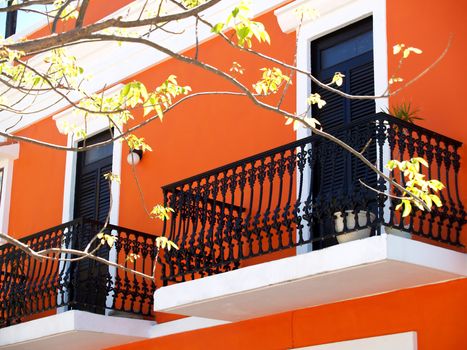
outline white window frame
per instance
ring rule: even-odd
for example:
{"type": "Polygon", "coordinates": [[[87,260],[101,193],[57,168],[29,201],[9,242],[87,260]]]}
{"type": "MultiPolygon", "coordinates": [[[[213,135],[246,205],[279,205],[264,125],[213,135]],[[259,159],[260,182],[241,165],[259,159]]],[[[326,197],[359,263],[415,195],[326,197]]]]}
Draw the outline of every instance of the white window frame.
{"type": "MultiPolygon", "coordinates": [[[[65,223],[73,220],[74,218],[77,160],[78,156],[77,152],[67,151],[66,157],[65,170],[62,222],[65,223]]],[[[86,137],[90,137],[100,133],[109,129],[109,122],[104,118],[90,118],[85,121],[83,117],[74,115],[71,108],[60,113],[53,117],[56,122],[58,130],[63,132],[63,126],[67,123],[73,124],[78,128],[83,128],[86,121],[86,137]]],[[[120,183],[113,181],[111,185],[112,200],[109,220],[109,224],[118,225],[119,221],[120,183]]],[[[122,142],[113,142],[112,173],[121,177],[121,172],[123,145],[122,142]]],[[[69,134],[67,141],[67,147],[77,147],[79,142],[83,140],[83,137],[79,137],[69,134]]],[[[123,85],[119,84],[104,92],[107,96],[119,91],[123,85]]],[[[114,246],[109,253],[109,260],[117,262],[117,252],[114,246]]],[[[110,274],[115,283],[117,272],[115,267],[109,267],[110,274]]],[[[107,306],[113,302],[113,296],[109,294],[106,301],[107,306]]],[[[68,311],[65,307],[59,307],[57,313],[68,311]]],[[[69,295],[58,295],[57,298],[67,298],[69,295]]],[[[118,130],[114,130],[114,136],[119,135],[118,130]]],[[[111,313],[111,310],[105,309],[106,315],[111,313]]],[[[69,264],[63,262],[60,264],[69,264]]],[[[61,265],[59,269],[63,269],[61,265]]]]}
{"type": "MultiPolygon", "coordinates": [[[[63,205],[62,218],[63,223],[73,220],[74,216],[74,209],[76,176],[77,152],[67,151],[66,156],[63,205]]],[[[104,131],[109,129],[108,121],[104,118],[90,118],[85,121],[83,117],[74,115],[72,109],[68,109],[52,117],[56,122],[59,131],[64,132],[64,127],[65,123],[72,124],[78,128],[84,128],[86,122],[86,136],[90,137],[104,131]]],[[[111,186],[112,198],[112,203],[110,217],[110,224],[118,225],[119,219],[120,185],[118,182],[114,181],[111,186]]],[[[113,142],[112,173],[119,176],[121,175],[122,154],[123,147],[121,142],[113,142]]],[[[79,142],[84,138],[68,134],[67,147],[77,147],[79,142]]],[[[124,85],[119,84],[105,91],[105,95],[111,95],[119,91],[124,85]]],[[[117,129],[114,135],[118,135],[117,129]]]]}

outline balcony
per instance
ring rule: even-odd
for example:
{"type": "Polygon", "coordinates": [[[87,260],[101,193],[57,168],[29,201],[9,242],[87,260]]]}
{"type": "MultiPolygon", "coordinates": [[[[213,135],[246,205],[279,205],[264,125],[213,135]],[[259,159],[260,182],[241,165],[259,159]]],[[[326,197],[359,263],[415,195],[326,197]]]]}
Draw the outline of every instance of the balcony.
{"type": "MultiPolygon", "coordinates": [[[[50,339],[69,337],[74,332],[93,346],[92,332],[103,333],[99,338],[106,346],[150,337],[155,310],[225,321],[232,321],[379,293],[460,278],[466,274],[467,262],[460,231],[465,222],[465,212],[458,194],[459,142],[381,113],[331,132],[360,151],[381,169],[388,159],[406,159],[418,156],[428,160],[427,176],[441,180],[447,187],[441,195],[444,206],[429,213],[416,211],[405,219],[394,208],[397,202],[387,197],[387,193],[401,194],[388,188],[385,182],[337,146],[315,135],[164,187],[165,202],[175,210],[173,217],[164,224],[164,233],[179,245],[180,250],[161,253],[162,282],[165,287],[155,290],[155,284],[131,274],[105,266],[93,260],[58,262],[51,259],[41,263],[10,244],[0,246],[0,329],[0,347],[4,346],[2,339],[16,339],[22,334],[21,342],[34,342],[34,348],[41,348],[34,336],[39,328],[50,339]],[[375,192],[362,185],[359,180],[379,191],[375,192]],[[51,331],[57,324],[63,326],[57,331],[51,331]]],[[[155,236],[108,224],[103,231],[118,238],[112,248],[99,248],[97,255],[150,275],[155,257],[155,236]],[[130,252],[142,257],[133,262],[125,261],[130,252]]],[[[104,225],[85,219],[78,219],[26,237],[22,241],[37,250],[53,247],[72,247],[83,250],[104,225]]],[[[45,339],[44,348],[52,346],[45,339]]],[[[83,350],[86,344],[75,343],[83,350]]]]}
{"type": "MultiPolygon", "coordinates": [[[[386,194],[402,195],[388,186],[385,181],[337,145],[315,135],[163,187],[166,204],[175,210],[172,220],[166,222],[163,232],[181,248],[177,251],[166,252],[162,258],[162,279],[165,286],[155,293],[155,310],[233,321],[309,306],[460,278],[466,274],[467,259],[462,252],[461,230],[467,218],[459,196],[458,178],[460,163],[458,151],[461,143],[421,127],[407,123],[381,112],[329,132],[361,152],[382,171],[388,159],[404,160],[415,157],[425,158],[430,166],[422,171],[428,178],[439,179],[447,186],[440,195],[444,205],[429,212],[414,211],[406,219],[395,208],[398,202],[386,194]],[[303,290],[313,290],[319,293],[305,294],[303,290]],[[379,191],[369,190],[361,181],[379,191]]],[[[403,177],[395,177],[396,181],[404,185],[403,177]]]]}
{"type": "MultiPolygon", "coordinates": [[[[140,277],[102,264],[96,261],[88,259],[64,262],[53,260],[38,261],[11,244],[0,245],[0,329],[0,347],[15,349],[24,345],[38,349],[65,345],[71,349],[76,347],[80,349],[93,348],[98,345],[103,347],[148,338],[147,334],[154,323],[152,296],[155,290],[155,284],[140,277]]],[[[67,248],[84,249],[95,235],[100,231],[118,237],[113,247],[102,247],[95,252],[97,256],[102,257],[136,270],[150,274],[155,260],[155,236],[112,225],[103,228],[103,224],[85,219],[78,219],[26,237],[21,240],[35,250],[60,247],[67,248]],[[125,260],[129,253],[140,254],[140,259],[130,262],[125,260]]],[[[91,246],[91,251],[96,247],[94,242],[91,246]]],[[[61,258],[72,258],[63,254],[61,258]]]]}

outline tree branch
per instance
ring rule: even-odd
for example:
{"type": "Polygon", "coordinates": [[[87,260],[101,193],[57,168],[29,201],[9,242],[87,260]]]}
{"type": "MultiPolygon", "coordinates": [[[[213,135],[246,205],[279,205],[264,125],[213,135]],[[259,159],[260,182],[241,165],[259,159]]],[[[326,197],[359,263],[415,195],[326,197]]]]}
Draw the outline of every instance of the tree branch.
{"type": "Polygon", "coordinates": [[[75,24],[75,28],[81,28],[84,22],[84,20],[87,10],[89,4],[89,0],[82,0],[82,2],[79,10],[79,14],[75,24]]]}

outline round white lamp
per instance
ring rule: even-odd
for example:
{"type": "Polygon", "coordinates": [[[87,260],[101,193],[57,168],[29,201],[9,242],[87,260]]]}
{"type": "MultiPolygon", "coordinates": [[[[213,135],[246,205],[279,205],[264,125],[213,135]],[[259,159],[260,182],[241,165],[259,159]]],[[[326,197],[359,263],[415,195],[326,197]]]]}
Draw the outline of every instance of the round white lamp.
{"type": "Polygon", "coordinates": [[[132,149],[134,150],[130,150],[129,155],[128,153],[127,160],[128,164],[133,165],[137,165],[141,160],[143,156],[143,151],[141,150],[136,150],[132,149]]]}

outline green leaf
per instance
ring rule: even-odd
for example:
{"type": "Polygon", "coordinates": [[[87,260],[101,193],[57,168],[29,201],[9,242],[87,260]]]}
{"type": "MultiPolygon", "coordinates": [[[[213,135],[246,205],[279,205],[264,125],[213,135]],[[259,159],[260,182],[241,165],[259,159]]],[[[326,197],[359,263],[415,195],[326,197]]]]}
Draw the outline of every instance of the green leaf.
{"type": "Polygon", "coordinates": [[[237,30],[237,35],[241,42],[242,40],[242,42],[246,39],[250,32],[250,28],[248,27],[243,27],[237,30]]]}
{"type": "Polygon", "coordinates": [[[211,30],[211,32],[219,34],[223,29],[224,27],[224,23],[217,23],[211,30]]]}

